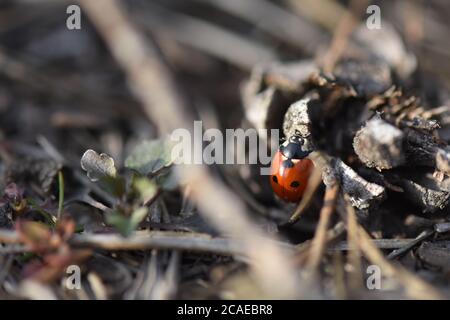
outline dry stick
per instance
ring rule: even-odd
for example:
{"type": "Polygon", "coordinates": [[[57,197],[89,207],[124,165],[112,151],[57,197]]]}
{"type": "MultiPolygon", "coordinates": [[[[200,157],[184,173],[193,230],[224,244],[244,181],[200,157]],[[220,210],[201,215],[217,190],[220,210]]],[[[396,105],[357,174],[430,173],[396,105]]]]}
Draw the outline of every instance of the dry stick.
{"type": "Polygon", "coordinates": [[[415,299],[443,299],[442,294],[432,286],[412,274],[401,266],[394,266],[387,260],[385,258],[378,248],[371,242],[371,238],[363,228],[359,225],[358,227],[359,247],[370,262],[380,267],[384,274],[385,275],[397,279],[403,286],[408,296],[415,299]]]}
{"type": "Polygon", "coordinates": [[[333,259],[334,274],[333,278],[336,292],[336,297],[339,299],[346,299],[347,297],[347,291],[345,283],[345,271],[343,258],[341,252],[338,251],[333,253],[333,259]]]}
{"type": "Polygon", "coordinates": [[[344,6],[337,1],[333,0],[284,0],[298,15],[303,16],[321,26],[331,32],[335,31],[341,17],[345,14],[346,10],[344,6]]]}
{"type": "Polygon", "coordinates": [[[143,235],[136,234],[126,238],[119,235],[113,234],[92,234],[74,235],[70,242],[73,245],[79,247],[90,247],[108,250],[137,250],[160,249],[169,249],[209,253],[214,253],[222,255],[233,255],[241,256],[245,254],[240,246],[224,238],[214,238],[207,235],[178,232],[169,232],[151,231],[143,235]]]}
{"type": "Polygon", "coordinates": [[[353,208],[348,197],[345,197],[347,212],[347,219],[353,219],[353,222],[349,223],[347,232],[352,233],[352,238],[358,242],[349,244],[353,247],[353,249],[361,250],[369,261],[381,268],[385,275],[399,280],[404,287],[408,296],[412,298],[423,299],[435,299],[442,298],[442,296],[436,289],[412,274],[401,266],[395,266],[388,261],[376,246],[373,241],[361,225],[358,224],[353,208]]]}
{"type": "Polygon", "coordinates": [[[0,243],[20,243],[20,241],[18,233],[14,231],[10,230],[0,229],[0,243]]]}
{"type": "Polygon", "coordinates": [[[320,217],[316,232],[312,241],[312,245],[310,251],[307,265],[307,269],[312,270],[316,269],[319,264],[326,246],[327,238],[327,230],[331,216],[333,213],[335,208],[335,204],[339,191],[339,185],[336,183],[331,186],[326,188],[324,199],[324,204],[320,212],[320,217]]]}
{"type": "Polygon", "coordinates": [[[331,44],[327,52],[323,58],[323,68],[325,72],[332,72],[336,63],[339,59],[344,51],[349,41],[351,33],[357,24],[357,20],[358,19],[354,18],[360,16],[362,12],[364,12],[367,7],[368,1],[366,0],[352,0],[350,4],[350,8],[346,12],[339,23],[334,34],[331,44]]]}
{"type": "Polygon", "coordinates": [[[418,236],[405,245],[391,252],[387,257],[388,260],[392,260],[404,254],[410,250],[415,246],[434,234],[436,232],[433,230],[425,230],[418,236]]]}
{"type": "Polygon", "coordinates": [[[360,249],[358,245],[359,240],[358,233],[358,224],[356,214],[354,208],[350,204],[349,196],[345,195],[347,215],[347,240],[350,246],[355,249],[350,251],[348,259],[354,270],[351,274],[350,281],[350,285],[353,289],[362,288],[361,258],[361,254],[360,249]]]}
{"type": "MultiPolygon", "coordinates": [[[[414,239],[408,238],[406,239],[371,239],[371,241],[375,247],[379,248],[380,249],[397,249],[410,245],[412,241],[416,240],[414,239]]],[[[354,244],[351,244],[346,241],[341,241],[343,242],[336,243],[335,245],[331,245],[328,249],[330,251],[347,251],[355,249],[354,244]]]]}
{"type": "MultiPolygon", "coordinates": [[[[134,92],[140,100],[149,119],[155,121],[162,133],[166,134],[175,129],[192,127],[193,120],[186,112],[186,104],[176,86],[171,74],[158,55],[156,48],[146,44],[145,38],[132,26],[116,0],[80,0],[80,2],[110,49],[112,54],[123,69],[134,92]]],[[[270,297],[278,298],[287,297],[295,297],[299,294],[298,278],[284,251],[264,236],[250,221],[246,214],[245,207],[238,197],[234,194],[221,182],[210,175],[204,166],[197,165],[187,166],[174,168],[182,181],[189,185],[192,191],[191,195],[201,212],[212,225],[226,234],[230,235],[232,239],[240,239],[242,243],[242,248],[250,258],[252,269],[263,291],[270,297]]]]}
{"type": "Polygon", "coordinates": [[[413,2],[403,1],[398,5],[400,5],[402,14],[401,16],[401,20],[405,31],[406,43],[416,45],[423,42],[425,35],[425,17],[424,4],[417,2],[413,2]]]}
{"type": "Polygon", "coordinates": [[[275,53],[268,47],[251,39],[243,37],[203,20],[180,13],[175,13],[163,7],[147,1],[143,3],[145,11],[140,11],[135,13],[137,22],[144,28],[154,33],[157,33],[174,39],[181,44],[191,47],[220,59],[224,60],[231,64],[246,70],[251,70],[256,63],[269,62],[276,59],[275,53]]]}
{"type": "Polygon", "coordinates": [[[296,47],[309,54],[314,54],[319,46],[328,40],[320,28],[317,27],[303,18],[294,14],[283,8],[266,0],[210,0],[204,1],[241,18],[255,25],[255,27],[295,47],[296,47]]]}
{"type": "Polygon", "coordinates": [[[24,245],[12,244],[13,245],[2,247],[1,245],[0,248],[0,255],[8,254],[12,254],[19,253],[29,252],[29,248],[28,247],[24,245]]]}
{"type": "MultiPolygon", "coordinates": [[[[308,240],[296,246],[295,266],[296,265],[303,265],[307,258],[308,254],[310,251],[312,244],[312,240],[308,240]]],[[[345,226],[343,222],[341,221],[340,221],[332,228],[326,232],[326,241],[327,243],[337,239],[339,236],[343,234],[345,230],[345,226]]],[[[332,251],[333,249],[329,250],[332,251]]]]}
{"type": "Polygon", "coordinates": [[[156,283],[155,287],[152,291],[150,296],[147,298],[150,300],[165,300],[172,299],[176,293],[177,286],[178,282],[178,267],[180,263],[181,256],[179,252],[173,252],[172,254],[165,273],[160,280],[156,283]]]}
{"type": "MultiPolygon", "coordinates": [[[[141,232],[137,232],[133,235],[125,238],[116,234],[75,234],[68,242],[75,247],[87,247],[96,249],[113,250],[137,250],[160,249],[168,249],[199,252],[246,257],[247,255],[241,243],[237,241],[221,237],[215,237],[205,234],[189,232],[157,231],[145,231],[141,232]]],[[[0,229],[0,243],[21,243],[18,232],[0,229]]],[[[0,247],[0,253],[23,252],[29,251],[29,248],[22,246],[15,246],[13,247],[0,247]]],[[[289,251],[294,251],[295,247],[286,243],[276,243],[276,245],[281,246],[289,251]]]]}
{"type": "Polygon", "coordinates": [[[289,225],[295,223],[301,216],[304,211],[312,200],[313,197],[322,180],[322,173],[329,164],[331,158],[326,154],[317,150],[316,152],[311,153],[310,157],[313,161],[315,166],[310,178],[306,189],[305,194],[299,204],[295,211],[290,218],[287,223],[289,225]]]}
{"type": "Polygon", "coordinates": [[[313,171],[310,177],[304,194],[299,204],[294,212],[289,219],[287,223],[289,225],[293,224],[298,221],[304,211],[308,206],[310,204],[317,189],[320,185],[322,181],[321,176],[321,170],[316,166],[313,171]]]}

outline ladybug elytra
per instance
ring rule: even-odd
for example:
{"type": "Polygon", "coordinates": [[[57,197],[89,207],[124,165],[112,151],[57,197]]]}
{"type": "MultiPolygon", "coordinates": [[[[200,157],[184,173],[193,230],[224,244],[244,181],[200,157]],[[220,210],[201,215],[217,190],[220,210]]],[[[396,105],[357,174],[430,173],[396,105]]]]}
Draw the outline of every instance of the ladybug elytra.
{"type": "Polygon", "coordinates": [[[284,142],[274,156],[271,167],[270,183],[277,196],[286,201],[291,202],[298,202],[302,197],[307,185],[309,177],[314,166],[313,161],[306,157],[311,153],[302,149],[304,141],[297,132],[284,142]]]}

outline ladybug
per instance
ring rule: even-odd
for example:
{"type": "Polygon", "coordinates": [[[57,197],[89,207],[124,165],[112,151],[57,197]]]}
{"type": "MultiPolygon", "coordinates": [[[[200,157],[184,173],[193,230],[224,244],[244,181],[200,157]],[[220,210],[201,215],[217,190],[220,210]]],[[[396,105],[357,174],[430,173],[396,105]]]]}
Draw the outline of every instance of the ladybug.
{"type": "Polygon", "coordinates": [[[314,166],[313,161],[306,157],[311,153],[302,149],[304,141],[297,132],[284,142],[274,156],[271,166],[270,183],[276,195],[282,199],[289,202],[298,202],[302,197],[307,185],[309,177],[314,166]]]}

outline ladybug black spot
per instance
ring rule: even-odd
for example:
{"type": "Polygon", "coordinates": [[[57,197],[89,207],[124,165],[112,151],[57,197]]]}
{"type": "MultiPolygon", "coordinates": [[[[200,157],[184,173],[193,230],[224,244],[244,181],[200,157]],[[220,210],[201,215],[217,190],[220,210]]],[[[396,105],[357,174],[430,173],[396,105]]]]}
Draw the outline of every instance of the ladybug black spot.
{"type": "Polygon", "coordinates": [[[296,188],[301,184],[297,181],[292,181],[294,182],[291,182],[290,186],[294,188],[296,188]]]}
{"type": "Polygon", "coordinates": [[[276,176],[274,174],[272,177],[272,181],[276,183],[278,183],[278,180],[276,176]]]}

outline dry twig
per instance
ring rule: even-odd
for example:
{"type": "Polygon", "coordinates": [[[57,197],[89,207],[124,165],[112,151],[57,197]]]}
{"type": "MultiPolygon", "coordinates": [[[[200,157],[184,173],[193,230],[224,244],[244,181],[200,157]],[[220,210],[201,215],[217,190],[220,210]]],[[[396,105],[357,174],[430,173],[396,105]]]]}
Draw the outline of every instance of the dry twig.
{"type": "Polygon", "coordinates": [[[308,269],[313,270],[319,265],[321,259],[326,246],[327,236],[327,230],[332,213],[333,214],[335,207],[335,203],[339,193],[339,184],[335,184],[326,188],[324,199],[324,203],[322,208],[320,212],[320,219],[316,229],[316,232],[314,236],[310,250],[307,267],[308,269]]]}

